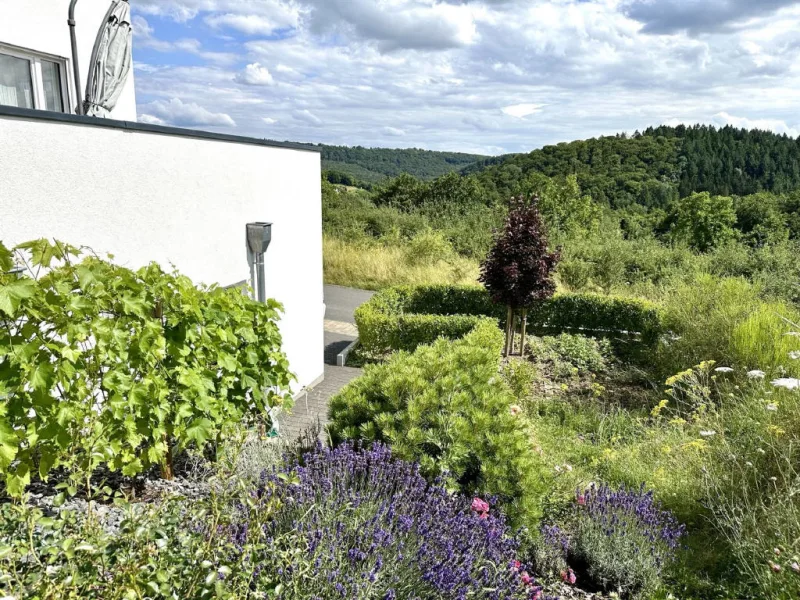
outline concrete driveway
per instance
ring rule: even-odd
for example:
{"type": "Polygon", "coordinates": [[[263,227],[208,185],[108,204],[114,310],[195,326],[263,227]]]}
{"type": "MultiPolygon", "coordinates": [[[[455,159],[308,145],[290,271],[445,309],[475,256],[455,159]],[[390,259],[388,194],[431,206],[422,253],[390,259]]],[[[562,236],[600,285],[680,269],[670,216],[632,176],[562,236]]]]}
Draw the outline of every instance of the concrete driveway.
{"type": "Polygon", "coordinates": [[[326,305],[326,319],[334,322],[355,323],[353,316],[356,309],[362,304],[368,301],[374,294],[373,292],[355,289],[332,285],[326,285],[324,288],[324,301],[326,305]]]}

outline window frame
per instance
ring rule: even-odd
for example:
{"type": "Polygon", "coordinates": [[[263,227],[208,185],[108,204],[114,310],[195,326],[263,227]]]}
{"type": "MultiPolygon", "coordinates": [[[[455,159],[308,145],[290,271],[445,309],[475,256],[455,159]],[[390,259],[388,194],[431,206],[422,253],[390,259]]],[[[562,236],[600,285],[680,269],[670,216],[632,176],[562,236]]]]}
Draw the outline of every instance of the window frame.
{"type": "Polygon", "coordinates": [[[47,105],[42,68],[42,60],[58,64],[61,88],[61,100],[63,108],[60,114],[73,114],[73,109],[71,99],[70,81],[68,75],[68,62],[65,58],[7,44],[0,42],[0,53],[12,57],[29,61],[34,109],[47,111],[47,105]]]}

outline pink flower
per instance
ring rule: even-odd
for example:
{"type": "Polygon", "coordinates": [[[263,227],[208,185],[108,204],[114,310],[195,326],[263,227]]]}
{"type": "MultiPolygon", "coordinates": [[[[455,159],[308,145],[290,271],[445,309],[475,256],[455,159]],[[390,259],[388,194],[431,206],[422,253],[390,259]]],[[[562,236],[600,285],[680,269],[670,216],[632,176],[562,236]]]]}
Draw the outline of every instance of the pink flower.
{"type": "Polygon", "coordinates": [[[578,505],[582,506],[586,505],[586,500],[585,495],[581,494],[579,494],[576,499],[578,505]]]}
{"type": "Polygon", "coordinates": [[[485,501],[481,499],[476,497],[472,502],[471,508],[474,512],[481,513],[487,513],[490,509],[489,504],[485,501]]]}
{"type": "Polygon", "coordinates": [[[780,573],[781,571],[782,570],[780,565],[770,562],[770,566],[772,571],[776,573],[780,573]]]}
{"type": "Polygon", "coordinates": [[[488,519],[488,513],[484,512],[485,513],[480,513],[479,516],[480,519],[484,520],[488,519]]]}
{"type": "Polygon", "coordinates": [[[531,596],[531,600],[542,600],[543,596],[543,593],[542,588],[536,588],[533,592],[531,596]]]}
{"type": "Polygon", "coordinates": [[[524,584],[527,585],[531,584],[533,580],[531,576],[526,572],[521,573],[521,579],[524,584]]]}
{"type": "Polygon", "coordinates": [[[577,581],[577,577],[571,568],[566,571],[562,571],[561,574],[562,581],[570,585],[574,585],[577,581]]]}
{"type": "Polygon", "coordinates": [[[521,562],[517,560],[514,560],[512,563],[512,569],[515,570],[519,570],[521,567],[521,562]]]}

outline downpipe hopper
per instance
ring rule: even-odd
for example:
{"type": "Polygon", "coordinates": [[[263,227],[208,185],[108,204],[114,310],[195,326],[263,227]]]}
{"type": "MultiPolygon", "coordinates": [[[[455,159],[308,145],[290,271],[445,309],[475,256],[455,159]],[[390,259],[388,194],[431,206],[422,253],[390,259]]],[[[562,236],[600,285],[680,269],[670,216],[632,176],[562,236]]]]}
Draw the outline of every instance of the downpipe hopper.
{"type": "Polygon", "coordinates": [[[266,304],[265,277],[264,257],[272,240],[272,223],[262,222],[247,223],[246,229],[247,253],[251,277],[251,285],[256,301],[266,304]]]}

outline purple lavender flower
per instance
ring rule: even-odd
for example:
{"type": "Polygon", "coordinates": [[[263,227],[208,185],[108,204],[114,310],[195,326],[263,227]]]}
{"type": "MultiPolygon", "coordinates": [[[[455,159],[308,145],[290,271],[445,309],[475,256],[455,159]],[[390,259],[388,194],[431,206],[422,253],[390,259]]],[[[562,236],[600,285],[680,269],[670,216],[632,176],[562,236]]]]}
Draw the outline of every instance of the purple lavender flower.
{"type": "Polygon", "coordinates": [[[575,505],[576,517],[575,533],[569,541],[568,554],[570,561],[575,561],[584,566],[590,578],[603,587],[637,593],[654,588],[658,583],[665,567],[674,561],[685,529],[669,511],[664,510],[655,499],[652,491],[646,491],[644,485],[637,489],[623,487],[613,489],[605,485],[598,487],[593,485],[583,492],[579,490],[577,496],[584,501],[575,505]]]}
{"type": "Polygon", "coordinates": [[[468,499],[450,494],[442,485],[428,483],[420,474],[419,466],[393,459],[389,449],[379,444],[365,450],[346,443],[332,450],[319,448],[299,461],[291,460],[281,471],[264,476],[255,496],[265,504],[278,503],[281,508],[263,532],[233,527],[229,534],[234,546],[244,552],[258,546],[255,537],[263,541],[261,554],[253,559],[260,567],[263,582],[282,582],[287,590],[296,589],[299,597],[372,599],[417,598],[511,600],[529,598],[534,581],[522,581],[524,566],[515,561],[518,543],[509,533],[503,516],[485,504],[484,518],[477,518],[468,499]]]}

